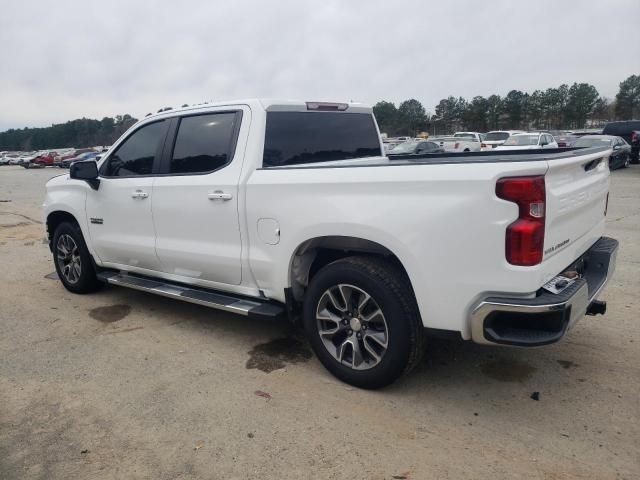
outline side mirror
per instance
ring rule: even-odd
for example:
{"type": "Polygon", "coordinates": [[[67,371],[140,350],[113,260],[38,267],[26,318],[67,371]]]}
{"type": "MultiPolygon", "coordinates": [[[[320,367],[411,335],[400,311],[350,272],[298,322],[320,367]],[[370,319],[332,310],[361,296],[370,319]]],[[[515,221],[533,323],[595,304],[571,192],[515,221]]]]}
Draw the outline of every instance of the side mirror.
{"type": "Polygon", "coordinates": [[[85,181],[96,191],[99,187],[100,183],[97,164],[95,160],[87,160],[74,162],[70,166],[70,178],[85,181]]]}
{"type": "Polygon", "coordinates": [[[619,150],[621,147],[619,145],[615,145],[613,148],[613,150],[619,150]]]}

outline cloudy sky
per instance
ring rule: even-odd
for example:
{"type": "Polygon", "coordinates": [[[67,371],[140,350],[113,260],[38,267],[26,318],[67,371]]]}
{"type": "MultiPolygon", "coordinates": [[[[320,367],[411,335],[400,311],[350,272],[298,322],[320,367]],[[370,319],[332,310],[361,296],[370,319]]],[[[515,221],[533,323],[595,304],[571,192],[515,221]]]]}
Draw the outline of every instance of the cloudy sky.
{"type": "Polygon", "coordinates": [[[396,102],[412,97],[420,100],[430,112],[442,97],[505,94],[512,88],[530,91],[576,81],[593,83],[603,96],[614,97],[620,81],[632,74],[640,74],[640,5],[637,0],[561,0],[528,2],[508,0],[387,1],[359,0],[280,1],[274,0],[87,1],[3,0],[0,6],[0,130],[28,126],[44,126],[84,116],[94,118],[129,113],[138,118],[161,107],[219,99],[269,97],[312,99],[350,99],[371,103],[384,99],[396,102]]]}

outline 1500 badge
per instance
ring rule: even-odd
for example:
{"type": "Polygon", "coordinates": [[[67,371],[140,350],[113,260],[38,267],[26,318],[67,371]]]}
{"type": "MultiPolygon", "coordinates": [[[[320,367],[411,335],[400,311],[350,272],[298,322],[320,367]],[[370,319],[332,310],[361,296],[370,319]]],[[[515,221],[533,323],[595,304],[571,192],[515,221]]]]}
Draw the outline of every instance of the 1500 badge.
{"type": "Polygon", "coordinates": [[[545,256],[546,255],[560,249],[566,245],[570,242],[570,239],[567,239],[563,241],[548,249],[544,251],[545,256]]]}

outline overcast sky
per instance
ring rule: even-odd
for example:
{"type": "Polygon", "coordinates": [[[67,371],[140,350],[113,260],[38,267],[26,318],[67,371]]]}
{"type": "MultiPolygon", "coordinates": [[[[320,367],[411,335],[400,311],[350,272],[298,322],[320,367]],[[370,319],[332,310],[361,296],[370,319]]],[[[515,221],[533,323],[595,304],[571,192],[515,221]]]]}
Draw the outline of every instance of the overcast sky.
{"type": "Polygon", "coordinates": [[[640,3],[636,0],[561,0],[532,2],[488,0],[405,1],[395,0],[193,1],[67,1],[3,0],[0,9],[0,129],[48,125],[80,117],[99,118],[125,113],[138,117],[162,107],[213,100],[255,97],[280,97],[304,99],[348,99],[372,103],[384,98],[395,102],[417,97],[431,113],[439,99],[452,95],[470,98],[476,95],[505,94],[512,88],[529,91],[578,82],[592,82],[603,96],[614,97],[620,81],[632,74],[640,74],[640,3]]]}

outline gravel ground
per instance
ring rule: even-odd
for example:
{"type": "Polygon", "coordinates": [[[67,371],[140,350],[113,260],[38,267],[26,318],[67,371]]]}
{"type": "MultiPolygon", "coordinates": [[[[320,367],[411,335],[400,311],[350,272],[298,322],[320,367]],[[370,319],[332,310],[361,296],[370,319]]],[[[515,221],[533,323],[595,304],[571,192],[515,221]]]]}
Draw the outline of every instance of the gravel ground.
{"type": "Polygon", "coordinates": [[[601,298],[609,302],[607,316],[585,317],[561,344],[530,350],[483,347],[463,342],[432,340],[422,364],[408,377],[381,391],[360,391],[337,381],[322,368],[302,339],[285,325],[259,322],[126,289],[105,288],[97,294],[81,296],[68,293],[58,281],[44,277],[55,270],[43,236],[40,211],[46,179],[61,173],[58,169],[26,170],[19,167],[0,167],[0,479],[140,478],[169,479],[295,479],[306,478],[409,479],[514,478],[555,479],[636,479],[640,477],[640,327],[638,322],[640,275],[640,165],[613,173],[607,233],[621,241],[617,271],[601,298]]]}

